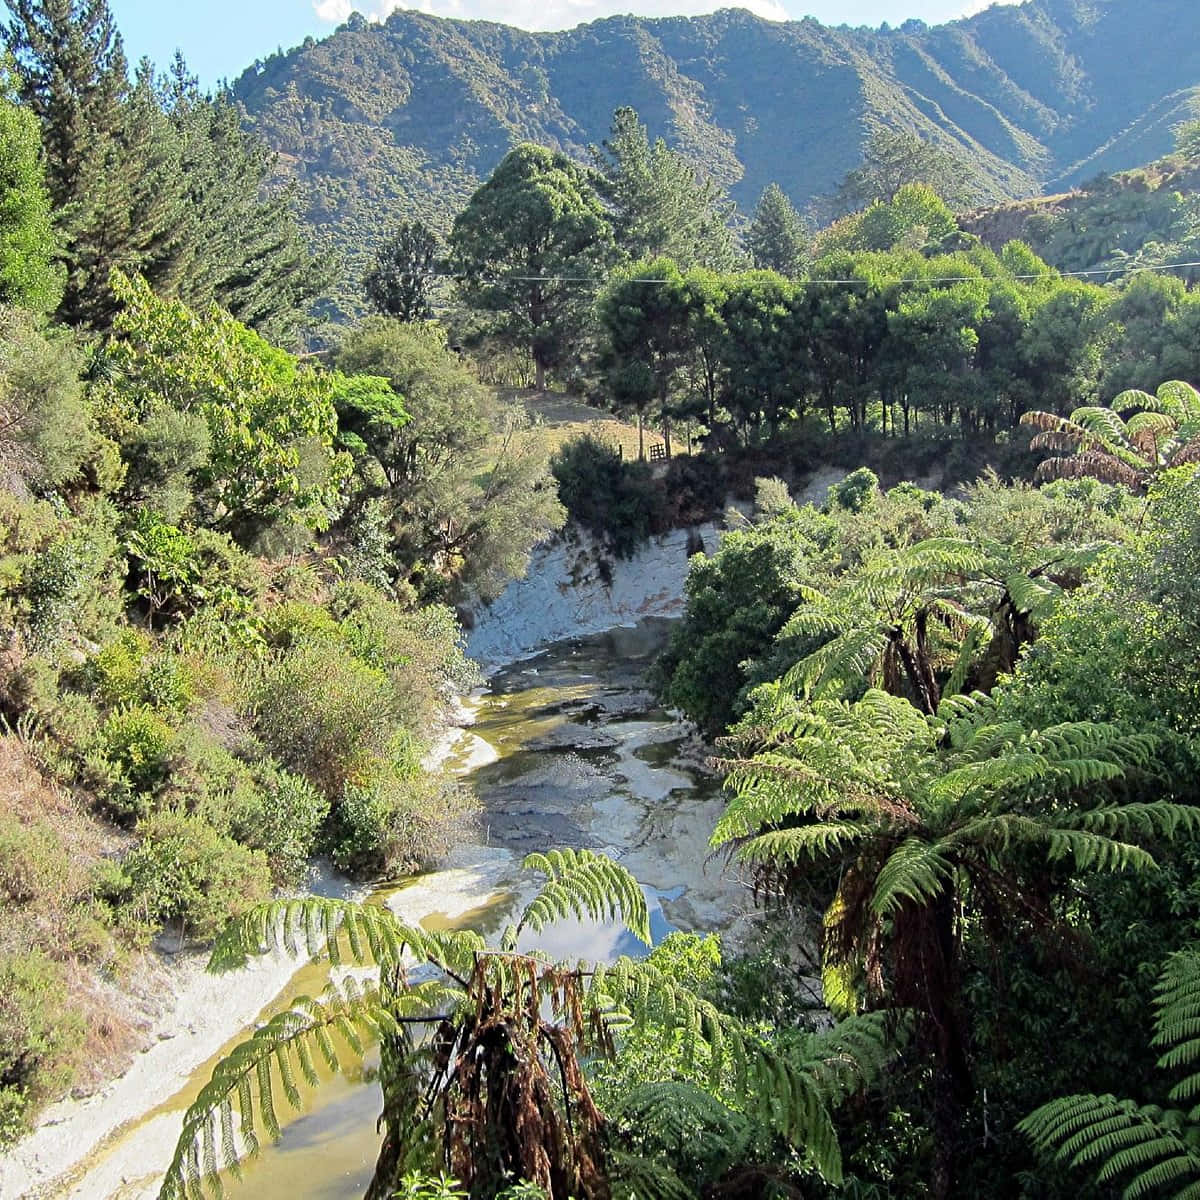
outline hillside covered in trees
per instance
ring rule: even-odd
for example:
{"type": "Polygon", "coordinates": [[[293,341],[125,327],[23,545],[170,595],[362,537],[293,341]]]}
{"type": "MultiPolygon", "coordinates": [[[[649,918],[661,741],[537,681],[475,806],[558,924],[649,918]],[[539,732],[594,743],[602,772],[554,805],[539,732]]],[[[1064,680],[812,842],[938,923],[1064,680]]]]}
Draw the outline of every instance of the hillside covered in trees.
{"type": "Polygon", "coordinates": [[[867,135],[880,125],[930,140],[961,158],[964,199],[982,201],[1022,197],[1153,159],[1171,147],[1171,127],[1184,117],[1200,81],[1200,43],[1190,0],[1029,0],[931,29],[918,22],[881,30],[824,27],[813,20],[772,24],[737,9],[695,18],[610,18],[564,33],[529,33],[488,23],[447,20],[399,10],[378,26],[356,17],[336,33],[253,65],[232,86],[253,127],[280,156],[282,173],[298,182],[304,215],[320,246],[343,249],[360,275],[365,253],[400,218],[419,217],[443,232],[450,216],[515,143],[529,140],[581,159],[604,138],[614,109],[632,105],[651,128],[730,193],[746,213],[769,182],[778,182],[799,208],[829,195],[858,161],[867,135]]]}

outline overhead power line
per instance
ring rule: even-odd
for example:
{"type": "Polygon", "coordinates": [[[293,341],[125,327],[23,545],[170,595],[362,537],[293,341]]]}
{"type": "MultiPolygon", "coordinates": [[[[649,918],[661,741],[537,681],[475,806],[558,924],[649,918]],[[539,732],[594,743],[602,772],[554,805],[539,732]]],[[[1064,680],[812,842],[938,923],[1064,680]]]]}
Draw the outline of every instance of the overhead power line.
{"type": "MultiPolygon", "coordinates": [[[[481,283],[543,282],[585,284],[600,287],[618,277],[550,275],[506,275],[482,277],[481,283]]],[[[1068,271],[1053,271],[1049,273],[1025,273],[1006,276],[1009,280],[1028,281],[1057,278],[1077,278],[1114,275],[1123,269],[1114,267],[1068,271]]],[[[966,282],[984,282],[989,277],[972,275],[929,277],[905,277],[883,280],[892,284],[936,284],[966,282]]],[[[873,284],[875,280],[855,278],[816,279],[790,280],[796,286],[859,286],[873,284]]],[[[1163,272],[1186,269],[1200,268],[1200,261],[1138,266],[1135,271],[1163,272]]],[[[674,281],[656,277],[622,277],[621,282],[661,285],[674,281]]],[[[423,278],[461,281],[469,277],[462,274],[427,272],[423,278]]]]}

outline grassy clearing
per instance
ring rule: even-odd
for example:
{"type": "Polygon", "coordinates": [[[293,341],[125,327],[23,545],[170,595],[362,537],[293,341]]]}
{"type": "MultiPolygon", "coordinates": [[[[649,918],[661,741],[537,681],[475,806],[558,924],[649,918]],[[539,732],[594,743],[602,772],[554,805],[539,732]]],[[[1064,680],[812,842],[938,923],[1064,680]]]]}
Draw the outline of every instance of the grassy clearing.
{"type": "MultiPolygon", "coordinates": [[[[638,452],[638,433],[636,425],[616,418],[609,414],[561,394],[530,391],[511,391],[503,393],[506,399],[521,401],[532,417],[539,421],[546,435],[549,452],[553,453],[565,443],[588,433],[620,448],[627,461],[637,460],[638,452]]],[[[657,432],[647,427],[645,433],[646,449],[662,439],[657,432]]]]}

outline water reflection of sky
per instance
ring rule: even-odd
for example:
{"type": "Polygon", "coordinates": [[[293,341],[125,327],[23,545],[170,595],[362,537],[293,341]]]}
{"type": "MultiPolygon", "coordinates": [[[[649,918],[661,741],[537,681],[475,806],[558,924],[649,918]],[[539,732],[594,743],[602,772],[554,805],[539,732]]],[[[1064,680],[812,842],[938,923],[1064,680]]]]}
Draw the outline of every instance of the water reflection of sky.
{"type": "MultiPolygon", "coordinates": [[[[648,948],[619,921],[597,922],[566,918],[557,921],[539,933],[524,932],[518,942],[518,950],[539,949],[562,961],[611,962],[622,956],[643,957],[648,948]]],[[[663,912],[661,901],[677,899],[683,892],[682,886],[660,894],[654,889],[643,886],[649,915],[652,944],[656,945],[676,929],[663,912]]]]}

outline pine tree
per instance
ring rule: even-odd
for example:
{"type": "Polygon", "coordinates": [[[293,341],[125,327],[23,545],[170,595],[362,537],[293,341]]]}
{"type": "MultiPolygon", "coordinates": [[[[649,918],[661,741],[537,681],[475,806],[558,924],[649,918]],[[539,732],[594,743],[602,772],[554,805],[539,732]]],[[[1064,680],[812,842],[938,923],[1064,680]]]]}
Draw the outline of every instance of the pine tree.
{"type": "Polygon", "coordinates": [[[331,265],[327,258],[314,255],[305,241],[295,210],[292,190],[272,185],[275,156],[258,137],[243,130],[238,110],[227,96],[205,97],[179,55],[159,86],[160,98],[181,142],[180,157],[189,232],[186,269],[180,271],[178,296],[195,309],[214,302],[270,340],[283,344],[294,342],[309,305],[330,281],[331,265]]]}
{"type": "Polygon", "coordinates": [[[15,60],[21,95],[42,124],[42,138],[47,160],[47,181],[54,207],[61,209],[78,201],[104,137],[115,135],[121,124],[121,106],[128,92],[128,68],[121,41],[105,0],[6,0],[13,17],[5,31],[7,45],[15,60]]]}
{"type": "Polygon", "coordinates": [[[239,113],[227,99],[204,97],[178,56],[165,79],[156,79],[149,62],[140,63],[131,86],[120,38],[104,0],[12,0],[13,19],[6,31],[22,96],[42,124],[49,185],[69,276],[58,316],[68,323],[107,329],[116,310],[108,282],[113,269],[145,277],[157,292],[202,307],[214,301],[263,334],[280,341],[293,339],[309,303],[328,281],[328,263],[313,257],[300,232],[289,191],[269,187],[274,159],[262,143],[241,129],[239,113]]]}
{"type": "Polygon", "coordinates": [[[438,248],[438,238],[422,221],[401,222],[395,234],[380,250],[370,271],[364,280],[364,290],[367,298],[378,313],[407,322],[429,319],[433,314],[430,293],[438,248]]]}
{"type": "Polygon", "coordinates": [[[802,272],[808,252],[810,238],[802,218],[778,183],[771,183],[762,193],[746,235],[746,245],[757,268],[775,271],[788,277],[796,277],[802,272]]]}
{"type": "Polygon", "coordinates": [[[733,242],[728,223],[733,207],[713,180],[701,177],[686,157],[668,148],[662,138],[650,142],[647,130],[631,107],[617,108],[609,137],[600,147],[591,147],[591,155],[600,177],[596,186],[611,210],[618,244],[631,259],[669,257],[684,271],[698,266],[726,272],[735,265],[733,242]]]}
{"type": "Polygon", "coordinates": [[[121,41],[105,0],[9,0],[13,18],[6,30],[7,45],[14,58],[21,97],[40,120],[47,167],[47,179],[68,269],[65,292],[57,313],[67,323],[103,326],[111,314],[111,303],[106,297],[108,271],[119,264],[136,270],[145,265],[128,245],[132,223],[133,191],[150,174],[129,161],[125,143],[127,133],[140,142],[146,131],[139,122],[127,129],[128,68],[121,41]]]}

